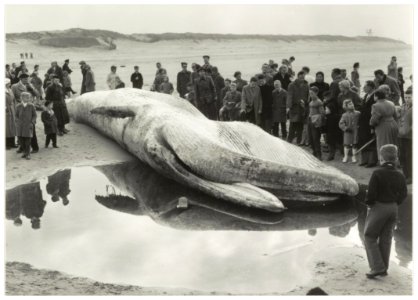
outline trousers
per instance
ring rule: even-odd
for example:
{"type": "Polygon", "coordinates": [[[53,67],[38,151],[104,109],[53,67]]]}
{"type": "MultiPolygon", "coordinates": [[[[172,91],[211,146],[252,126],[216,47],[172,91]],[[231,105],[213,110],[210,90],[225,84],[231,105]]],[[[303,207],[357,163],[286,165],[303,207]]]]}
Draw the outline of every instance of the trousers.
{"type": "Polygon", "coordinates": [[[281,137],[284,139],[288,138],[287,137],[287,133],[286,122],[274,122],[273,129],[273,135],[277,137],[279,136],[279,125],[281,128],[281,137]]]}
{"type": "Polygon", "coordinates": [[[290,144],[296,136],[297,140],[297,144],[300,144],[302,139],[302,135],[304,123],[302,122],[290,122],[288,138],[287,140],[290,144]]]}
{"type": "Polygon", "coordinates": [[[50,142],[51,140],[54,147],[55,146],[57,145],[57,134],[55,133],[50,133],[52,134],[48,134],[46,135],[46,139],[45,146],[48,147],[50,142]]]}
{"type": "Polygon", "coordinates": [[[397,203],[383,203],[378,202],[369,208],[366,216],[364,234],[364,239],[368,262],[372,272],[379,272],[387,270],[389,267],[389,262],[393,233],[397,220],[398,208],[397,203]]]}
{"type": "Polygon", "coordinates": [[[313,123],[308,123],[308,132],[309,142],[311,146],[313,151],[313,155],[318,158],[321,158],[321,142],[320,144],[321,133],[320,128],[316,128],[313,123]]]}

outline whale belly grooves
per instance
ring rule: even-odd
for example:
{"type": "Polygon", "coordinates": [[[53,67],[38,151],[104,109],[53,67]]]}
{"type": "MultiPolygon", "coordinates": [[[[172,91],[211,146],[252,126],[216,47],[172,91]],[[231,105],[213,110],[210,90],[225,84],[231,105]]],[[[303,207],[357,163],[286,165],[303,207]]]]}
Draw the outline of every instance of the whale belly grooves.
{"type": "Polygon", "coordinates": [[[88,93],[69,101],[68,106],[71,116],[77,121],[86,123],[117,142],[123,147],[160,173],[182,184],[201,191],[215,197],[243,205],[279,212],[285,208],[277,196],[283,195],[291,200],[301,200],[310,202],[323,201],[331,201],[342,195],[355,195],[358,191],[358,185],[352,178],[338,170],[323,163],[302,149],[270,135],[254,125],[241,122],[219,122],[208,120],[198,110],[185,100],[168,95],[133,89],[119,89],[119,90],[88,93]]]}

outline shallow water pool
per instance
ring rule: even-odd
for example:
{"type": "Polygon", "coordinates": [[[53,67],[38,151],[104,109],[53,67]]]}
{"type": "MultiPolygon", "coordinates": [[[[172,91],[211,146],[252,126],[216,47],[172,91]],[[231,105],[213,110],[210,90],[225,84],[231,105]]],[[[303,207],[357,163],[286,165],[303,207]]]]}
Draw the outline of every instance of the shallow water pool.
{"type": "MultiPolygon", "coordinates": [[[[359,199],[345,200],[329,206],[306,209],[292,207],[282,214],[276,214],[239,207],[214,199],[186,188],[161,176],[148,167],[138,162],[132,162],[100,167],[86,167],[64,170],[35,182],[8,190],[6,197],[6,260],[26,262],[36,267],[61,271],[72,275],[88,277],[98,281],[146,286],[179,287],[199,290],[238,293],[259,293],[286,292],[309,281],[310,275],[308,261],[318,251],[335,246],[363,247],[360,233],[364,226],[366,208],[359,199]]],[[[412,245],[412,199],[408,198],[399,211],[400,220],[395,233],[392,255],[394,262],[411,269],[412,245]]]]}

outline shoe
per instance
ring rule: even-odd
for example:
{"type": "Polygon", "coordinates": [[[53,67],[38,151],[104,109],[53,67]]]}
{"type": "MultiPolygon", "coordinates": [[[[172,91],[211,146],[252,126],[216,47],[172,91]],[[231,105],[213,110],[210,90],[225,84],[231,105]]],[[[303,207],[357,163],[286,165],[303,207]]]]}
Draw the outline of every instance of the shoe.
{"type": "Polygon", "coordinates": [[[56,145],[53,145],[53,148],[60,148],[56,145]]]}
{"type": "Polygon", "coordinates": [[[64,134],[69,133],[67,132],[71,132],[70,131],[64,128],[63,131],[64,134]]]}
{"type": "Polygon", "coordinates": [[[366,162],[364,163],[359,164],[359,166],[366,166],[368,164],[366,162]]]}
{"type": "Polygon", "coordinates": [[[31,153],[38,153],[40,151],[38,150],[32,150],[31,153]]]}
{"type": "Polygon", "coordinates": [[[23,151],[23,150],[20,149],[15,152],[19,154],[24,152],[23,151]]]}
{"type": "Polygon", "coordinates": [[[368,164],[364,167],[369,168],[371,168],[376,166],[378,164],[368,164]]]}
{"type": "Polygon", "coordinates": [[[28,154],[26,157],[26,160],[30,160],[31,158],[30,154],[29,156],[28,154]]]}
{"type": "Polygon", "coordinates": [[[348,159],[349,158],[345,156],[342,160],[343,163],[347,163],[348,159]]]}
{"type": "Polygon", "coordinates": [[[356,157],[354,155],[352,158],[352,163],[357,163],[356,157]]]}
{"type": "Polygon", "coordinates": [[[372,272],[372,271],[368,273],[366,273],[366,277],[369,279],[373,279],[378,276],[387,276],[388,274],[386,270],[385,271],[377,272],[372,272]]]}
{"type": "Polygon", "coordinates": [[[59,136],[63,136],[63,131],[62,133],[61,131],[56,134],[59,136]]]}
{"type": "Polygon", "coordinates": [[[22,158],[26,158],[27,156],[28,155],[24,154],[20,157],[22,158]]]}

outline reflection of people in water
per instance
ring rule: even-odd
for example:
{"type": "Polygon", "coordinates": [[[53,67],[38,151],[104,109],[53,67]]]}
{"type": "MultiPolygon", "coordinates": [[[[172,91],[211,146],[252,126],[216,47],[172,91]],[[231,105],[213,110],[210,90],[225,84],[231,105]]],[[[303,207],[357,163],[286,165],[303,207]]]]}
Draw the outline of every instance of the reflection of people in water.
{"type": "Polygon", "coordinates": [[[310,236],[315,236],[317,233],[317,229],[310,229],[309,228],[308,233],[310,236]]]}
{"type": "Polygon", "coordinates": [[[406,267],[412,260],[412,196],[410,193],[407,198],[404,202],[398,209],[398,221],[396,227],[394,231],[394,238],[395,242],[396,256],[400,262],[400,266],[406,267]]]}
{"type": "Polygon", "coordinates": [[[33,229],[40,229],[40,218],[42,217],[46,203],[42,198],[42,191],[40,187],[40,182],[35,182],[37,183],[32,183],[20,186],[20,190],[19,197],[22,202],[22,214],[31,220],[31,224],[33,229]]]}
{"type": "Polygon", "coordinates": [[[380,147],[380,154],[381,168],[374,171],[370,179],[368,193],[366,203],[369,207],[366,219],[364,235],[365,235],[365,244],[370,270],[366,275],[370,280],[378,276],[386,276],[389,265],[389,261],[393,232],[397,220],[398,206],[404,201],[407,196],[407,190],[406,181],[404,175],[396,169],[396,164],[398,160],[398,148],[394,145],[388,144],[380,147]]]}
{"type": "Polygon", "coordinates": [[[6,219],[11,220],[13,220],[15,226],[22,226],[22,220],[20,216],[21,216],[22,212],[22,205],[21,200],[19,194],[19,187],[17,187],[6,191],[6,219]]]}
{"type": "Polygon", "coordinates": [[[56,173],[48,177],[48,183],[46,186],[46,190],[48,194],[52,196],[51,199],[54,203],[61,199],[64,206],[69,204],[68,194],[69,195],[71,191],[69,187],[69,182],[71,178],[71,170],[67,169],[68,170],[63,170],[56,173]]]}
{"type": "Polygon", "coordinates": [[[355,225],[357,221],[356,219],[355,221],[344,224],[338,226],[330,227],[329,229],[329,233],[334,236],[341,237],[345,237],[349,234],[351,227],[355,225]]]}

